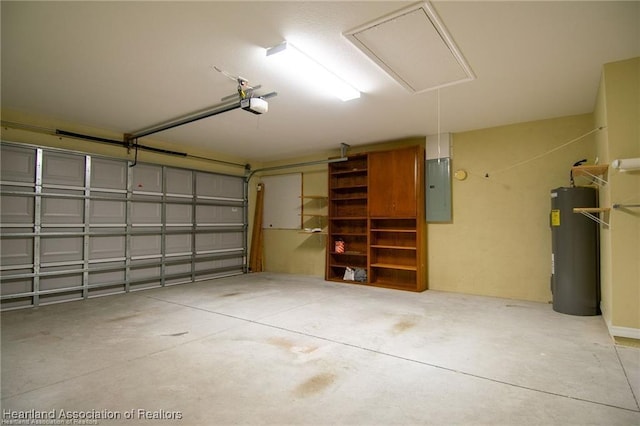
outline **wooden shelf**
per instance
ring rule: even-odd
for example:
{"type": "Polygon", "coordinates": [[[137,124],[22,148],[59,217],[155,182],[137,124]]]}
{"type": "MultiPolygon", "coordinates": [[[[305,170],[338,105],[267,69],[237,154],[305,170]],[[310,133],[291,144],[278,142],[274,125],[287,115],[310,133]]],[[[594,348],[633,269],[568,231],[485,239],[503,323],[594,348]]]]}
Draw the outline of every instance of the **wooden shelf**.
{"type": "Polygon", "coordinates": [[[606,217],[603,221],[598,215],[601,213],[608,213],[611,209],[608,207],[590,207],[586,208],[573,208],[573,213],[579,213],[600,224],[610,229],[610,224],[606,221],[606,217]]]}
{"type": "Polygon", "coordinates": [[[588,208],[573,208],[573,212],[576,213],[594,213],[609,212],[611,209],[608,207],[592,207],[588,208]]]}
{"type": "MultiPolygon", "coordinates": [[[[353,264],[341,263],[332,263],[331,262],[330,267],[343,268],[350,267],[354,267],[354,266],[353,264]]],[[[341,274],[340,277],[336,277],[342,279],[343,274],[341,274]]],[[[355,266],[355,267],[359,267],[357,266],[355,266]]],[[[334,278],[336,278],[335,276],[334,278]]]]}
{"type": "Polygon", "coordinates": [[[383,249],[406,250],[417,250],[417,247],[390,245],[371,245],[370,247],[374,248],[383,249]]]}
{"type": "Polygon", "coordinates": [[[343,283],[353,284],[366,285],[370,283],[352,280],[345,280],[342,278],[338,277],[334,277],[332,278],[328,278],[326,279],[327,281],[343,283]]]}
{"type": "Polygon", "coordinates": [[[344,216],[342,217],[332,217],[329,219],[334,220],[365,220],[368,218],[365,216],[356,216],[350,217],[344,216]]]}
{"type": "Polygon", "coordinates": [[[576,166],[572,167],[573,175],[574,177],[581,176],[590,176],[594,175],[599,176],[603,175],[607,172],[608,168],[608,164],[601,164],[597,165],[584,165],[576,166]]]}
{"type": "Polygon", "coordinates": [[[333,171],[332,170],[331,175],[337,176],[335,175],[346,175],[351,174],[366,173],[368,169],[364,168],[356,168],[349,170],[345,170],[333,171]]]}
{"type": "Polygon", "coordinates": [[[298,198],[307,199],[317,199],[324,200],[328,199],[328,196],[318,195],[302,195],[298,198]]]}
{"type": "Polygon", "coordinates": [[[411,285],[404,285],[394,281],[378,280],[372,283],[368,284],[372,286],[386,288],[417,292],[416,291],[420,290],[416,290],[415,286],[411,285]]]}
{"type": "Polygon", "coordinates": [[[358,201],[367,200],[367,197],[365,196],[359,196],[357,197],[341,197],[331,198],[331,201],[335,201],[339,202],[344,201],[358,201]]]}
{"type": "Polygon", "coordinates": [[[404,265],[391,264],[379,263],[378,263],[371,264],[371,267],[378,268],[392,269],[410,271],[417,271],[417,267],[416,266],[404,265]]]}
{"type": "Polygon", "coordinates": [[[571,170],[573,178],[582,176],[585,177],[589,177],[593,179],[600,185],[607,185],[607,180],[600,177],[606,175],[608,170],[608,164],[599,164],[597,165],[583,165],[571,167],[573,168],[571,170]]]}
{"type": "Polygon", "coordinates": [[[365,184],[358,184],[356,185],[349,185],[332,187],[331,189],[335,191],[347,190],[358,189],[362,189],[367,188],[367,185],[365,184]]]}
{"type": "Polygon", "coordinates": [[[371,229],[372,232],[383,232],[402,233],[414,233],[418,232],[414,229],[400,229],[382,228],[379,228],[375,229],[371,229]]]}

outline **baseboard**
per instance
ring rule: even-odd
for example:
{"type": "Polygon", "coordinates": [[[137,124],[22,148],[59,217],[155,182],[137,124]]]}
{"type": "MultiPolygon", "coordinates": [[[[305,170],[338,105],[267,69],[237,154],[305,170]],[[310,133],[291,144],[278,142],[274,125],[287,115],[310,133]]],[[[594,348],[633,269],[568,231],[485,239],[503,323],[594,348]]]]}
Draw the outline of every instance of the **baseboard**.
{"type": "Polygon", "coordinates": [[[605,320],[610,335],[614,337],[622,337],[640,340],[640,329],[636,328],[625,327],[613,326],[609,322],[605,320]]]}
{"type": "Polygon", "coordinates": [[[602,314],[602,316],[608,329],[609,333],[613,338],[618,337],[628,338],[638,340],[640,340],[640,328],[635,328],[614,326],[611,324],[609,315],[605,308],[604,303],[600,302],[600,307],[602,314]]]}

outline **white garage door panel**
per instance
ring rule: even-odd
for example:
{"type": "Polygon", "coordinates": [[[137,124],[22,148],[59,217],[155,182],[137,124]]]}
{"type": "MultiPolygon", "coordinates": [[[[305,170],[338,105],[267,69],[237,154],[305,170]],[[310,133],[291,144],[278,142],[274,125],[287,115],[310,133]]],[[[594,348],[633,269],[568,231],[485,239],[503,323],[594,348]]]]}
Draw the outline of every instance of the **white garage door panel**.
{"type": "Polygon", "coordinates": [[[2,181],[8,181],[30,183],[35,183],[35,177],[36,153],[35,149],[26,148],[11,146],[3,146],[0,158],[0,176],[2,181]]]}
{"type": "Polygon", "coordinates": [[[84,201],[77,199],[53,198],[44,198],[42,201],[42,224],[84,224],[84,201]]]}
{"type": "Polygon", "coordinates": [[[166,171],[166,194],[193,195],[193,173],[189,170],[167,168],[166,171]]]}
{"type": "Polygon", "coordinates": [[[196,223],[200,225],[203,224],[242,224],[243,218],[243,211],[241,207],[231,206],[216,206],[202,205],[196,207],[196,223]]]}
{"type": "Polygon", "coordinates": [[[70,261],[82,261],[83,257],[83,241],[82,237],[67,237],[61,238],[47,237],[41,239],[41,261],[43,264],[70,261]]]}
{"type": "Polygon", "coordinates": [[[240,232],[226,232],[222,233],[206,233],[197,235],[196,240],[196,250],[198,253],[203,252],[208,252],[220,249],[227,249],[242,248],[243,240],[243,234],[240,232]]]}
{"type": "Polygon", "coordinates": [[[162,167],[150,165],[139,164],[132,168],[133,170],[133,180],[132,191],[139,191],[161,193],[162,191],[162,167]]]}
{"type": "MultiPolygon", "coordinates": [[[[45,292],[51,290],[56,290],[74,288],[81,288],[83,284],[83,279],[82,274],[68,274],[70,275],[50,276],[42,276],[40,279],[40,291],[45,292]]],[[[41,272],[43,275],[49,273],[62,271],[63,267],[52,267],[50,268],[42,268],[41,272]]]]}
{"type": "Polygon", "coordinates": [[[101,159],[92,159],[91,176],[91,185],[93,189],[102,189],[123,190],[127,190],[127,164],[121,161],[101,159]]]}
{"type": "Polygon", "coordinates": [[[166,251],[167,255],[176,254],[181,253],[179,254],[191,253],[192,249],[192,241],[191,234],[172,234],[166,236],[166,251]]]}
{"type": "Polygon", "coordinates": [[[39,297],[39,304],[43,305],[52,304],[70,301],[79,300],[83,298],[83,295],[82,291],[74,290],[76,291],[59,292],[48,294],[44,294],[39,297]]]}
{"type": "MultiPolygon", "coordinates": [[[[100,284],[123,283],[125,278],[124,270],[120,270],[116,271],[94,272],[89,274],[89,284],[92,286],[96,286],[100,284]]],[[[119,287],[124,291],[124,286],[123,284],[119,287]]]]}
{"type": "MultiPolygon", "coordinates": [[[[22,278],[20,279],[13,279],[9,281],[3,281],[0,285],[0,295],[4,296],[20,294],[29,293],[33,291],[33,278],[22,278]]],[[[27,274],[31,271],[27,269],[20,270],[12,270],[10,274],[27,274]]]]}
{"type": "Polygon", "coordinates": [[[162,221],[162,204],[158,203],[144,202],[133,202],[131,211],[132,213],[132,224],[160,224],[162,221]]]}
{"type": "Polygon", "coordinates": [[[126,254],[126,237],[124,236],[95,236],[89,240],[89,259],[92,260],[107,259],[124,258],[126,254]]]}
{"type": "Polygon", "coordinates": [[[4,266],[15,265],[27,265],[33,263],[33,238],[6,238],[1,241],[0,248],[0,264],[4,266]]]}
{"type": "Polygon", "coordinates": [[[235,177],[208,174],[200,172],[196,172],[196,180],[197,196],[213,197],[235,199],[241,199],[243,192],[242,180],[240,180],[235,177]]]}
{"type": "Polygon", "coordinates": [[[166,204],[166,221],[168,225],[175,224],[191,224],[193,220],[192,215],[193,210],[191,205],[185,204],[166,204]]]}
{"type": "Polygon", "coordinates": [[[3,195],[0,199],[0,203],[1,207],[0,212],[0,219],[1,223],[10,223],[14,224],[19,223],[33,223],[34,213],[34,201],[33,197],[23,196],[17,196],[3,195]]]}
{"type": "Polygon", "coordinates": [[[89,221],[91,225],[110,224],[126,224],[126,202],[120,201],[90,200],[90,216],[89,221]]]}
{"type": "Polygon", "coordinates": [[[159,257],[161,254],[161,248],[162,240],[161,235],[135,235],[131,237],[131,257],[150,256],[155,255],[159,257]]]}
{"type": "Polygon", "coordinates": [[[160,280],[160,275],[161,271],[160,267],[156,266],[149,267],[138,267],[132,268],[130,273],[131,275],[131,279],[135,281],[137,280],[150,279],[157,279],[158,283],[160,280]]]}
{"type": "Polygon", "coordinates": [[[79,187],[84,187],[85,175],[85,157],[79,155],[54,153],[52,152],[45,152],[43,159],[43,185],[57,185],[79,187]]]}

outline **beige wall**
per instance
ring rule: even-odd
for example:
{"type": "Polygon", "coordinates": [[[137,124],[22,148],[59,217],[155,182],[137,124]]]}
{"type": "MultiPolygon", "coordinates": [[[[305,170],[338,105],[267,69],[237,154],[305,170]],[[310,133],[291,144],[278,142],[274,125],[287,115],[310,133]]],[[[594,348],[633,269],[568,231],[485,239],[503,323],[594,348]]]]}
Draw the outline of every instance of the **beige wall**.
{"type": "Polygon", "coordinates": [[[549,226],[550,189],[569,185],[569,172],[573,163],[584,158],[594,161],[595,154],[594,136],[590,135],[540,158],[533,159],[590,131],[594,128],[591,114],[524,123],[454,134],[452,168],[466,170],[470,176],[464,181],[453,180],[453,224],[429,224],[429,289],[547,302],[551,300],[550,285],[551,261],[551,234],[549,226]]]}
{"type": "MultiPolygon", "coordinates": [[[[640,338],[640,208],[615,209],[607,216],[611,227],[601,227],[602,305],[603,314],[612,335],[627,337],[640,338]]],[[[597,139],[598,152],[604,162],[609,163],[618,158],[640,158],[640,57],[604,65],[594,117],[598,126],[608,127],[597,139]]],[[[600,190],[600,206],[610,206],[615,203],[620,204],[640,204],[640,171],[625,173],[610,169],[608,175],[608,184],[600,190]]]]}
{"type": "MultiPolygon", "coordinates": [[[[455,134],[453,140],[453,169],[466,169],[470,176],[464,181],[453,181],[453,224],[433,224],[428,226],[428,249],[429,288],[441,290],[547,302],[552,299],[549,287],[551,246],[549,225],[550,189],[569,185],[569,170],[573,163],[584,158],[594,161],[596,155],[595,138],[593,134],[538,159],[506,171],[500,170],[554,149],[594,129],[592,114],[580,115],[493,128],[455,134]]],[[[291,230],[266,230],[265,235],[265,267],[266,271],[307,274],[323,276],[325,257],[324,247],[325,237],[304,235],[291,230]]],[[[302,169],[305,187],[316,186],[322,194],[326,194],[326,165],[309,174],[302,169]]],[[[378,149],[387,149],[424,142],[422,137],[354,147],[349,153],[378,149]]],[[[290,163],[328,158],[324,156],[288,160],[290,163]]]]}

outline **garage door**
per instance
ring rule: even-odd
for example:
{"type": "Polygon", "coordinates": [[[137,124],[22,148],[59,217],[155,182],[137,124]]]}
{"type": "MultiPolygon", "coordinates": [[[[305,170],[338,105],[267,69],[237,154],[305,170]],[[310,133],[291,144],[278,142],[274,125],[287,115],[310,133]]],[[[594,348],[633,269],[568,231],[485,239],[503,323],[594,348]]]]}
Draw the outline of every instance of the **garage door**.
{"type": "Polygon", "coordinates": [[[28,307],[240,274],[246,272],[246,198],[242,177],[218,174],[140,163],[132,167],[130,162],[50,149],[3,143],[1,147],[0,189],[0,298],[3,310],[28,307]]]}

